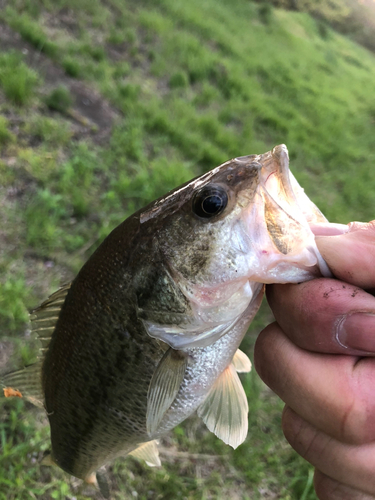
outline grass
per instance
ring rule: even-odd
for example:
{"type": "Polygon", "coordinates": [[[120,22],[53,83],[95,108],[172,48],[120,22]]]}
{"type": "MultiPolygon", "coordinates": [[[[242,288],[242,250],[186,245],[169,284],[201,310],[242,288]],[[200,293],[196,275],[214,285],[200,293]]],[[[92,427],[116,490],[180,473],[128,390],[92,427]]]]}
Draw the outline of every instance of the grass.
{"type": "Polygon", "coordinates": [[[37,73],[31,69],[23,62],[20,54],[16,52],[10,52],[5,54],[1,54],[0,61],[0,85],[6,98],[12,103],[19,106],[23,106],[29,103],[34,94],[38,79],[37,73]]]}
{"type": "MultiPolygon", "coordinates": [[[[0,201],[2,217],[0,256],[0,320],[1,336],[0,365],[9,368],[32,361],[36,354],[36,344],[29,336],[26,313],[60,285],[70,280],[110,230],[138,208],[177,185],[233,157],[266,151],[278,143],[287,143],[290,153],[292,170],[309,195],[332,221],[368,220],[373,217],[373,191],[375,184],[373,138],[375,109],[370,92],[375,76],[374,56],[343,37],[304,14],[279,10],[246,1],[182,0],[138,1],[60,0],[56,2],[20,0],[1,10],[0,19],[16,32],[13,51],[0,50],[0,201]]],[[[287,446],[280,430],[281,402],[264,387],[254,372],[242,378],[250,402],[249,435],[245,444],[234,452],[210,434],[193,417],[162,441],[162,469],[149,469],[132,459],[118,460],[109,468],[115,498],[259,499],[267,497],[288,500],[316,500],[312,484],[312,469],[287,446]]],[[[2,401],[0,415],[0,498],[86,498],[96,494],[62,472],[39,465],[43,453],[48,447],[48,430],[44,416],[21,401],[2,401]]],[[[253,324],[242,348],[251,355],[255,337],[271,316],[265,307],[253,324]]]]}
{"type": "Polygon", "coordinates": [[[46,96],[45,102],[47,106],[50,110],[57,111],[61,113],[66,113],[72,104],[73,100],[68,89],[65,86],[61,85],[51,91],[47,97],[46,96]]]}
{"type": "Polygon", "coordinates": [[[4,145],[15,140],[14,136],[11,132],[8,127],[8,121],[5,117],[1,116],[0,117],[0,144],[4,144],[4,145]]]}

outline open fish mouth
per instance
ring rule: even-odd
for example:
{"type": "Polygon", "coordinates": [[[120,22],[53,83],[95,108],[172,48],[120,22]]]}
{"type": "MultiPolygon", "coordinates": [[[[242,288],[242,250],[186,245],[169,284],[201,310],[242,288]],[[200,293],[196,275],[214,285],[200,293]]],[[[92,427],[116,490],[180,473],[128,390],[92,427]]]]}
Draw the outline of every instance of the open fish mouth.
{"type": "Polygon", "coordinates": [[[305,193],[303,188],[300,186],[289,168],[289,159],[287,147],[283,144],[275,147],[269,152],[262,155],[263,162],[261,172],[261,183],[264,190],[278,202],[280,207],[292,216],[303,223],[306,221],[310,224],[322,222],[327,222],[327,219],[305,193]]]}
{"type": "Polygon", "coordinates": [[[314,236],[309,225],[328,221],[307,196],[289,169],[289,162],[288,151],[285,145],[279,145],[257,158],[261,166],[260,173],[260,180],[254,202],[246,216],[249,234],[253,234],[254,256],[258,262],[251,274],[250,279],[266,283],[274,283],[297,282],[316,276],[331,276],[329,269],[317,249],[314,236]]]}

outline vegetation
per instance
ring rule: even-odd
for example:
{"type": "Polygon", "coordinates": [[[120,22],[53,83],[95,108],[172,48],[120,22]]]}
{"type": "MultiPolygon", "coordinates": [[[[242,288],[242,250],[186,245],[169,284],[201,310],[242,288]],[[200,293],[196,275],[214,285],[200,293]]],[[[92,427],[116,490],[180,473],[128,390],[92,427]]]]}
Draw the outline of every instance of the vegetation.
{"type": "Polygon", "coordinates": [[[270,5],[303,12],[307,12],[318,20],[318,25],[323,35],[327,33],[327,25],[331,26],[337,30],[349,36],[358,43],[366,47],[372,51],[375,51],[375,4],[373,0],[261,0],[264,7],[270,5]]]}
{"type": "Polygon", "coordinates": [[[15,52],[9,52],[5,54],[1,54],[0,61],[0,84],[3,90],[5,97],[12,103],[19,106],[26,105],[33,96],[35,87],[38,81],[38,78],[36,72],[28,67],[22,60],[21,55],[15,52]]]}
{"type": "MultiPolygon", "coordinates": [[[[0,45],[0,217],[0,372],[32,362],[38,349],[27,324],[27,313],[60,285],[70,280],[108,232],[136,209],[183,182],[235,156],[264,152],[282,141],[289,148],[293,173],[329,219],[338,222],[372,219],[375,179],[373,142],[375,111],[371,90],[375,77],[375,56],[310,15],[243,0],[161,0],[156,3],[149,0],[33,0],[5,1],[0,14],[0,37],[8,35],[0,45]]],[[[114,498],[251,499],[314,500],[312,469],[287,446],[280,429],[281,402],[252,373],[242,378],[250,402],[249,433],[246,443],[234,452],[209,433],[194,417],[161,441],[163,468],[150,469],[131,458],[117,461],[109,469],[114,498]]],[[[58,470],[39,465],[44,451],[49,447],[45,415],[21,400],[0,400],[0,500],[98,498],[92,489],[58,470]]],[[[256,335],[271,317],[265,306],[241,347],[251,356],[256,335]]]]}
{"type": "Polygon", "coordinates": [[[54,110],[62,113],[67,112],[72,104],[72,98],[68,89],[63,86],[59,86],[51,91],[49,95],[47,96],[45,101],[47,105],[50,110],[54,110]]]}

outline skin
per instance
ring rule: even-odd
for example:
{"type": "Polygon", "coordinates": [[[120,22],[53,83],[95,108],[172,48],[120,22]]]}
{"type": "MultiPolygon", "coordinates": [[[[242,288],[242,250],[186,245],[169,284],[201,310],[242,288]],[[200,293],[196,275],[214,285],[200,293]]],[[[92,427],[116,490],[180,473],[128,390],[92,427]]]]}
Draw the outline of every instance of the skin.
{"type": "Polygon", "coordinates": [[[319,500],[375,500],[375,297],[370,293],[375,291],[375,221],[368,223],[352,223],[348,226],[324,225],[314,228],[318,247],[336,279],[322,278],[296,285],[273,285],[267,287],[267,296],[276,321],[261,332],[255,347],[255,367],[263,380],[286,404],[283,412],[282,425],[286,438],[294,449],[315,467],[315,489],[319,500]]]}

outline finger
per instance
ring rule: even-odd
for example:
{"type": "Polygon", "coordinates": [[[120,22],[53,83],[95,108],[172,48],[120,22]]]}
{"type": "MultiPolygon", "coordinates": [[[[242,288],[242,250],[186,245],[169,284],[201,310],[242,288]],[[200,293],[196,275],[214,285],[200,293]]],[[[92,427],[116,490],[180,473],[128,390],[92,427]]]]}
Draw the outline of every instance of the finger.
{"type": "Polygon", "coordinates": [[[370,495],[339,482],[327,476],[318,470],[316,470],[314,477],[314,487],[319,500],[375,500],[375,495],[370,495]]]}
{"type": "MultiPolygon", "coordinates": [[[[343,485],[337,485],[336,498],[342,500],[342,496],[337,496],[340,491],[355,494],[355,490],[359,490],[357,496],[348,497],[356,500],[366,498],[370,495],[375,495],[375,443],[359,446],[344,444],[330,437],[313,426],[287,407],[283,413],[282,424],[285,437],[294,449],[304,458],[325,475],[343,485]]],[[[326,498],[332,500],[332,496],[328,496],[329,490],[325,492],[323,488],[333,487],[334,483],[327,481],[319,473],[315,484],[321,492],[320,498],[326,498]]]]}
{"type": "Polygon", "coordinates": [[[299,285],[277,285],[267,286],[267,299],[277,321],[282,329],[293,342],[301,348],[317,352],[334,354],[371,355],[375,352],[375,297],[368,293],[356,287],[337,280],[322,278],[303,283],[299,285]]]}
{"type": "Polygon", "coordinates": [[[317,223],[315,224],[310,224],[310,228],[315,236],[334,236],[338,235],[343,234],[349,231],[349,226],[341,224],[333,223],[317,223]]]}
{"type": "Polygon", "coordinates": [[[318,248],[334,275],[339,279],[365,289],[373,289],[375,286],[375,267],[373,264],[375,257],[375,221],[367,223],[362,223],[356,222],[349,224],[349,231],[341,235],[333,236],[316,236],[316,241],[318,248]]]}
{"type": "Polygon", "coordinates": [[[375,415],[375,399],[372,394],[375,383],[375,359],[312,353],[299,348],[288,339],[275,322],[260,333],[255,346],[254,355],[255,367],[262,380],[290,407],[315,427],[342,442],[360,444],[375,440],[375,419],[371,416],[375,415]]]}

